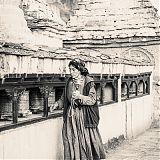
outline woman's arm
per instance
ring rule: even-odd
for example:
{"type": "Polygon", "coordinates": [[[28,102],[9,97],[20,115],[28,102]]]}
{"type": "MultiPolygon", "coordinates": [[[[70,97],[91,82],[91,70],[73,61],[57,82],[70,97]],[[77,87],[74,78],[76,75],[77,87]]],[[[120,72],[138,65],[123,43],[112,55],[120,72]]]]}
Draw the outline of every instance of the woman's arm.
{"type": "Polygon", "coordinates": [[[96,102],[96,91],[93,85],[90,89],[89,94],[88,96],[80,95],[80,101],[82,102],[79,102],[83,105],[94,105],[96,102]]]}
{"type": "Polygon", "coordinates": [[[90,88],[88,96],[86,96],[79,93],[81,92],[77,91],[73,92],[72,97],[75,99],[79,99],[80,100],[80,104],[85,105],[94,105],[96,102],[96,91],[94,86],[95,86],[93,82],[91,82],[90,88]]]}

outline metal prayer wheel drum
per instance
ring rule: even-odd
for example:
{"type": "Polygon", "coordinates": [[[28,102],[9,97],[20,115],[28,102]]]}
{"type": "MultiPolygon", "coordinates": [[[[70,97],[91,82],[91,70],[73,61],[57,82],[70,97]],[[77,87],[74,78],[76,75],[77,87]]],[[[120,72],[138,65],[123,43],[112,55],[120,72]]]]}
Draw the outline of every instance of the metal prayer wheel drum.
{"type": "Polygon", "coordinates": [[[29,107],[29,91],[24,91],[20,96],[18,99],[18,115],[24,117],[28,116],[28,115],[32,113],[30,112],[29,107]]]}
{"type": "Polygon", "coordinates": [[[4,90],[3,90],[1,91],[0,92],[0,98],[1,96],[0,101],[0,117],[3,118],[7,118],[12,117],[12,102],[11,98],[9,98],[4,90]]]}
{"type": "Polygon", "coordinates": [[[103,89],[103,102],[106,103],[104,102],[109,102],[114,100],[114,90],[112,84],[113,83],[107,83],[103,89]]]}
{"type": "Polygon", "coordinates": [[[44,104],[44,100],[42,94],[41,94],[39,89],[33,88],[34,89],[30,89],[29,95],[30,109],[33,113],[37,113],[42,112],[44,107],[43,108],[44,104]]]}
{"type": "Polygon", "coordinates": [[[59,88],[55,88],[55,101],[59,100],[61,97],[63,93],[64,89],[63,87],[57,87],[59,88]]]}
{"type": "Polygon", "coordinates": [[[48,107],[50,107],[54,104],[55,100],[55,89],[54,89],[49,93],[48,102],[48,107]]]}

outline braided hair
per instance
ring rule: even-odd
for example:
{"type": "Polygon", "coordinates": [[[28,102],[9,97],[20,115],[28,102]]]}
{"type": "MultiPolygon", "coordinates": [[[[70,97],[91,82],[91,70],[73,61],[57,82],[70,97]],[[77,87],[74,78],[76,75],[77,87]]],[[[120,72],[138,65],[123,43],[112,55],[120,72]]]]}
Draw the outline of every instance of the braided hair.
{"type": "Polygon", "coordinates": [[[84,61],[83,61],[79,59],[74,59],[69,62],[69,66],[71,66],[71,65],[80,71],[81,75],[87,76],[89,73],[87,68],[85,68],[85,64],[84,61]]]}

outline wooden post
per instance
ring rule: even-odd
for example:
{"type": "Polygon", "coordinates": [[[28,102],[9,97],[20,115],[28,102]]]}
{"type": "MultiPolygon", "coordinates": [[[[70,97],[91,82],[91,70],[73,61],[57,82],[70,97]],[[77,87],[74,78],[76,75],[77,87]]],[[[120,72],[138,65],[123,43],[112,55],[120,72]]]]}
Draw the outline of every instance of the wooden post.
{"type": "Polygon", "coordinates": [[[136,96],[138,96],[138,85],[139,81],[137,80],[135,80],[136,86],[136,96]]]}
{"type": "Polygon", "coordinates": [[[18,109],[17,100],[18,98],[16,94],[14,93],[13,92],[12,105],[13,119],[13,123],[17,123],[18,121],[18,109]]]}
{"type": "Polygon", "coordinates": [[[130,80],[126,82],[127,86],[127,98],[130,98],[130,89],[131,81],[130,80]]]}
{"type": "Polygon", "coordinates": [[[48,96],[50,96],[46,93],[45,92],[43,99],[44,97],[44,108],[43,117],[48,117],[48,96]]]}
{"type": "Polygon", "coordinates": [[[43,117],[48,117],[48,101],[49,93],[52,91],[53,87],[49,86],[42,86],[41,88],[40,86],[40,91],[43,96],[44,102],[43,115],[43,117]]]}
{"type": "Polygon", "coordinates": [[[12,114],[13,122],[14,124],[18,122],[18,103],[17,102],[18,98],[22,93],[25,89],[23,88],[18,88],[14,87],[14,88],[5,89],[7,94],[12,100],[12,114]]]}
{"type": "Polygon", "coordinates": [[[104,93],[104,89],[106,85],[106,82],[104,81],[102,81],[100,85],[101,85],[101,96],[100,103],[103,104],[104,102],[104,97],[103,99],[104,93]]]}

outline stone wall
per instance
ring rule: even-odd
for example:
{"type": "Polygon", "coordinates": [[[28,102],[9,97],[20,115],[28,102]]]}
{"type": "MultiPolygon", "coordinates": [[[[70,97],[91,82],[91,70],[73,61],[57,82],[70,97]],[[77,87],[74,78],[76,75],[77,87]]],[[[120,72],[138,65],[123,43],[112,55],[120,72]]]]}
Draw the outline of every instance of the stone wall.
{"type": "Polygon", "coordinates": [[[57,5],[53,3],[48,4],[45,0],[27,0],[19,1],[21,0],[15,1],[1,0],[0,3],[0,41],[2,44],[7,42],[8,43],[13,43],[18,44],[18,43],[32,47],[35,46],[46,46],[54,48],[62,48],[62,38],[63,40],[66,29],[65,31],[65,22],[61,19],[58,6],[57,5]]]}
{"type": "Polygon", "coordinates": [[[20,0],[16,1],[16,0],[11,1],[7,0],[0,0],[0,42],[3,43],[7,42],[20,43],[33,43],[33,38],[32,34],[27,25],[27,23],[24,18],[24,14],[22,10],[19,8],[20,0]]]}
{"type": "Polygon", "coordinates": [[[149,0],[145,1],[131,0],[122,0],[118,1],[114,0],[110,1],[110,0],[85,0],[81,1],[78,1],[78,7],[74,10],[74,14],[71,18],[68,24],[70,28],[71,32],[67,35],[69,39],[75,40],[76,39],[100,39],[107,38],[105,39],[116,38],[122,38],[144,36],[159,36],[158,20],[158,16],[156,10],[151,4],[149,0]]]}
{"type": "Polygon", "coordinates": [[[62,39],[64,38],[65,30],[65,22],[61,19],[58,6],[55,4],[50,2],[48,4],[46,0],[23,0],[21,4],[21,8],[23,9],[26,21],[28,26],[32,32],[35,38],[35,41],[36,45],[47,46],[54,48],[62,48],[62,39]]]}

